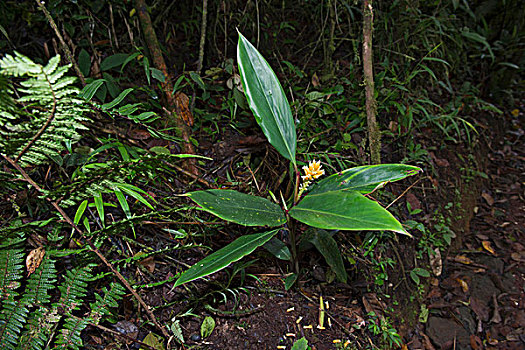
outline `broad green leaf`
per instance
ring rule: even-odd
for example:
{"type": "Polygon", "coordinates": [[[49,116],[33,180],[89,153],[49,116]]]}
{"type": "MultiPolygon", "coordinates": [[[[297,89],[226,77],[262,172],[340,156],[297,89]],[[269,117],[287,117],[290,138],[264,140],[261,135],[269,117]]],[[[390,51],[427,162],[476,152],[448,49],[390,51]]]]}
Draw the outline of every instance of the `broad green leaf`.
{"type": "Polygon", "coordinates": [[[197,84],[202,90],[206,91],[206,87],[202,79],[198,73],[192,71],[191,73],[190,71],[190,76],[193,81],[197,83],[197,84]]]}
{"type": "Polygon", "coordinates": [[[215,327],[216,323],[214,319],[210,316],[206,316],[201,325],[200,331],[202,339],[209,337],[213,331],[215,327]]]}
{"type": "Polygon", "coordinates": [[[166,79],[163,72],[161,70],[154,68],[150,68],[151,73],[152,77],[162,83],[164,83],[166,79]]]}
{"type": "Polygon", "coordinates": [[[125,62],[129,56],[129,54],[121,53],[117,54],[115,54],[107,57],[101,62],[100,67],[101,71],[106,71],[115,67],[120,66],[125,62]]]}
{"type": "Polygon", "coordinates": [[[84,49],[83,48],[80,52],[78,62],[79,68],[81,72],[84,76],[85,77],[89,76],[90,69],[91,65],[91,59],[89,53],[84,49]]]}
{"type": "Polygon", "coordinates": [[[221,270],[234,262],[253,252],[258,247],[264,244],[274,236],[280,230],[277,229],[267,232],[241,236],[225,247],[213,253],[191,267],[178,278],[174,285],[176,287],[186,283],[209,275],[221,270]]]}
{"type": "MultiPolygon", "coordinates": [[[[164,350],[163,342],[161,337],[151,332],[143,339],[143,343],[157,350],[164,350]]],[[[144,350],[144,347],[139,348],[144,350]]]]}
{"type": "Polygon", "coordinates": [[[381,187],[388,182],[392,182],[400,180],[418,173],[421,169],[415,166],[400,164],[381,164],[379,165],[373,165],[361,166],[347,169],[339,173],[334,174],[326,178],[321,180],[312,186],[310,194],[318,194],[331,191],[350,190],[357,191],[364,194],[372,192],[376,188],[381,187]]]}
{"type": "Polygon", "coordinates": [[[240,224],[246,226],[268,226],[272,227],[279,226],[287,222],[283,212],[279,206],[264,198],[245,194],[231,190],[208,190],[193,192],[186,194],[204,210],[213,214],[225,220],[240,224]]]}
{"type": "Polygon", "coordinates": [[[296,130],[290,107],[282,87],[273,71],[267,62],[252,44],[243,36],[239,32],[239,40],[238,44],[237,57],[242,84],[250,107],[253,112],[258,123],[261,127],[268,140],[277,150],[283,156],[291,161],[295,164],[296,140],[296,130]]]}
{"type": "Polygon", "coordinates": [[[295,273],[293,273],[286,277],[284,282],[285,284],[285,290],[288,291],[295,283],[298,277],[299,276],[295,273]]]}
{"type": "Polygon", "coordinates": [[[299,204],[292,208],[289,213],[292,217],[302,222],[314,227],[326,229],[355,230],[389,230],[411,236],[394,217],[385,209],[375,202],[365,197],[357,191],[333,191],[317,194],[310,194],[305,196],[299,204]]]}
{"type": "Polygon", "coordinates": [[[274,237],[266,243],[263,247],[273,255],[279,259],[289,261],[293,260],[292,259],[291,254],[289,249],[284,242],[283,242],[275,237],[274,237]]]}
{"type": "Polygon", "coordinates": [[[313,244],[317,249],[321,253],[332,270],[336,275],[340,281],[346,283],[347,279],[347,274],[344,265],[342,257],[339,249],[337,243],[330,233],[324,230],[320,229],[311,229],[307,234],[306,240],[313,244]]]}
{"type": "Polygon", "coordinates": [[[306,350],[309,348],[307,339],[304,337],[301,338],[295,342],[294,343],[291,350],[306,350]]]}

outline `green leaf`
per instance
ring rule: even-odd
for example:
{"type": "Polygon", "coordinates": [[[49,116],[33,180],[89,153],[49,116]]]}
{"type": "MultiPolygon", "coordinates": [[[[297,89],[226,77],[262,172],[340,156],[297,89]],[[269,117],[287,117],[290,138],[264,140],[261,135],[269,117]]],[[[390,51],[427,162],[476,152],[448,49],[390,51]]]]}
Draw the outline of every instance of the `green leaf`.
{"type": "Polygon", "coordinates": [[[279,259],[289,261],[292,259],[291,254],[289,249],[284,242],[283,242],[275,237],[274,236],[271,240],[266,243],[263,247],[273,255],[279,259]]]}
{"type": "Polygon", "coordinates": [[[321,180],[313,185],[309,193],[312,194],[318,194],[331,191],[350,190],[357,191],[364,194],[369,193],[388,182],[398,181],[410,176],[417,174],[421,169],[415,166],[400,164],[382,164],[378,165],[373,165],[361,166],[347,169],[339,173],[334,174],[326,178],[321,180]]]}
{"type": "Polygon", "coordinates": [[[164,83],[166,79],[162,71],[158,69],[154,68],[150,68],[151,73],[152,77],[162,83],[164,83]]]}
{"type": "Polygon", "coordinates": [[[214,319],[210,316],[206,316],[201,325],[200,331],[202,339],[209,337],[213,331],[215,327],[216,323],[214,319]]]}
{"type": "Polygon", "coordinates": [[[81,72],[84,76],[85,77],[89,76],[90,69],[91,65],[91,59],[89,53],[84,49],[82,49],[79,54],[78,64],[81,72]]]}
{"type": "MultiPolygon", "coordinates": [[[[165,349],[162,342],[162,338],[151,332],[143,339],[143,343],[150,346],[151,347],[158,350],[163,350],[165,349]]],[[[145,349],[142,345],[140,349],[145,349]]]]}
{"type": "Polygon", "coordinates": [[[147,195],[151,197],[148,193],[141,189],[135,186],[129,184],[121,183],[112,183],[114,187],[115,187],[126,193],[142,203],[151,209],[154,210],[153,206],[141,195],[141,193],[147,195]]]}
{"type": "Polygon", "coordinates": [[[195,72],[192,71],[188,74],[190,74],[190,78],[195,82],[196,82],[199,87],[203,90],[206,91],[206,87],[200,75],[195,72]]]}
{"type": "Polygon", "coordinates": [[[114,107],[120,103],[130,92],[134,90],[133,88],[128,88],[120,93],[119,96],[112,101],[108,103],[102,105],[101,108],[104,110],[110,109],[114,107]]]}
{"type": "Polygon", "coordinates": [[[292,350],[307,350],[308,348],[308,342],[306,338],[304,337],[302,337],[294,343],[291,349],[292,350]]]}
{"type": "Polygon", "coordinates": [[[253,196],[230,190],[208,190],[193,192],[186,194],[204,210],[213,214],[225,220],[247,226],[269,226],[271,227],[280,226],[287,221],[282,210],[277,204],[271,202],[265,198],[253,196]]]}
{"type": "Polygon", "coordinates": [[[419,285],[420,284],[420,280],[418,275],[412,270],[410,273],[410,276],[412,280],[413,280],[416,285],[419,285]]]}
{"type": "Polygon", "coordinates": [[[180,325],[180,320],[175,320],[170,327],[170,328],[174,335],[176,341],[180,344],[184,344],[184,339],[181,326],[180,325]]]}
{"type": "Polygon", "coordinates": [[[267,62],[252,44],[243,36],[239,32],[239,40],[238,44],[237,57],[242,84],[250,107],[268,140],[277,150],[281,155],[295,164],[296,140],[296,130],[290,107],[282,87],[273,71],[267,62]]]}
{"type": "Polygon", "coordinates": [[[146,57],[144,57],[143,60],[143,66],[148,83],[149,86],[151,83],[150,74],[150,70],[149,59],[146,57]]]}
{"type": "Polygon", "coordinates": [[[78,225],[82,216],[83,215],[88,204],[88,200],[84,200],[79,206],[75,214],[74,219],[74,224],[77,225],[78,225]]]}
{"type": "Polygon", "coordinates": [[[304,197],[302,201],[290,210],[289,214],[294,218],[313,227],[328,229],[355,230],[389,230],[409,235],[398,221],[386,210],[377,203],[365,197],[358,192],[354,191],[334,191],[317,194],[310,194],[304,197]]]}
{"type": "Polygon", "coordinates": [[[176,287],[186,283],[209,275],[221,270],[234,262],[253,252],[258,247],[264,244],[274,236],[279,230],[277,229],[267,232],[241,236],[225,247],[213,253],[191,267],[178,278],[174,285],[176,287]]]}
{"type": "Polygon", "coordinates": [[[299,276],[295,273],[293,273],[286,277],[284,282],[285,284],[285,290],[288,291],[295,283],[298,277],[299,276]]]}
{"type": "Polygon", "coordinates": [[[126,61],[130,54],[120,53],[109,56],[102,61],[100,65],[100,70],[102,71],[106,71],[121,65],[126,61]]]}
{"type": "Polygon", "coordinates": [[[96,195],[94,195],[94,203],[96,208],[103,227],[105,227],[104,212],[104,205],[102,197],[102,194],[99,192],[98,191],[96,195]]]}
{"type": "Polygon", "coordinates": [[[79,95],[79,97],[83,98],[88,101],[92,99],[92,98],[105,81],[105,79],[97,79],[90,83],[85,86],[82,90],[79,95]]]}
{"type": "Polygon", "coordinates": [[[347,279],[347,274],[344,265],[342,257],[339,249],[337,243],[330,233],[324,230],[315,229],[311,229],[307,234],[308,236],[304,238],[314,245],[317,249],[323,256],[330,267],[335,273],[340,281],[346,283],[347,279]]]}
{"type": "Polygon", "coordinates": [[[415,268],[411,271],[422,277],[430,277],[430,274],[428,270],[421,268],[415,268]]]}

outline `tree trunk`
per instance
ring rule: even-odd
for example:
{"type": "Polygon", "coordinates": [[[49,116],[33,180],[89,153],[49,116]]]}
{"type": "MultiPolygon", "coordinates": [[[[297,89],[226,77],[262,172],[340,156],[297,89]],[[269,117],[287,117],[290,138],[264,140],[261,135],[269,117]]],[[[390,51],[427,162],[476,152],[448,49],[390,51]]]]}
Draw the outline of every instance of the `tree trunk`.
{"type": "Polygon", "coordinates": [[[380,152],[381,146],[380,134],[376,119],[377,106],[374,94],[373,56],[372,45],[373,17],[373,9],[372,4],[373,0],[364,0],[363,5],[363,54],[363,65],[366,100],[366,107],[367,123],[369,139],[369,144],[372,164],[381,164],[380,152]]]}
{"type": "MultiPolygon", "coordinates": [[[[166,99],[167,109],[174,118],[175,124],[180,131],[180,135],[183,140],[182,149],[185,154],[195,154],[194,147],[190,140],[191,132],[190,126],[192,122],[192,118],[185,118],[185,113],[180,113],[180,107],[181,103],[177,104],[177,100],[173,93],[173,85],[170,78],[166,64],[162,55],[161,49],[148,12],[145,0],[135,0],[135,8],[138,14],[145,40],[150,52],[154,66],[158,69],[161,70],[165,77],[165,81],[161,83],[162,88],[166,99]]],[[[195,165],[195,160],[191,158],[186,160],[185,167],[192,173],[196,175],[198,171],[195,165]]]]}

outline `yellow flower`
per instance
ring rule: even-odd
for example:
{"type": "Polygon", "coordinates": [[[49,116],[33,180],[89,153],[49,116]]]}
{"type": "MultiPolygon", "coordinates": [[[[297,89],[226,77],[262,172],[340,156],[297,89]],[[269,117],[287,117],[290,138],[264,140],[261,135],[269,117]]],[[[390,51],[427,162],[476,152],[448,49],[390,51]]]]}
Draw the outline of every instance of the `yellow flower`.
{"type": "Polygon", "coordinates": [[[519,110],[517,109],[515,109],[511,111],[511,114],[515,117],[517,117],[519,114],[519,110]]]}
{"type": "Polygon", "coordinates": [[[309,165],[302,168],[306,175],[302,176],[303,181],[309,181],[315,179],[316,179],[321,176],[325,173],[323,169],[321,169],[321,165],[320,161],[314,161],[316,160],[309,162],[309,165]]]}

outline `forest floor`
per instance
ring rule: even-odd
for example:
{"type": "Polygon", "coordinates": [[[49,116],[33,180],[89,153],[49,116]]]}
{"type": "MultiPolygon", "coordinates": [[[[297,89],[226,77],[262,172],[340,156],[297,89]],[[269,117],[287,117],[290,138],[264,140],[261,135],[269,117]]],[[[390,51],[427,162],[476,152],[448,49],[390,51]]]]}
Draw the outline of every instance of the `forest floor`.
{"type": "MultiPolygon", "coordinates": [[[[146,303],[155,308],[160,321],[166,324],[187,311],[186,316],[178,317],[187,349],[290,349],[297,339],[305,336],[312,349],[338,349],[395,348],[389,341],[389,326],[396,328],[404,341],[403,349],[523,349],[525,345],[525,265],[524,192],[525,150],[523,146],[524,114],[492,117],[482,124],[482,144],[471,154],[477,154],[476,163],[481,164],[487,178],[475,176],[458,165],[457,150],[447,147],[431,155],[435,166],[440,168],[437,178],[441,190],[431,194],[415,190],[409,199],[413,206],[425,209],[421,215],[430,217],[437,200],[445,203],[458,198],[450,195],[454,187],[461,186],[460,210],[448,213],[452,216],[458,235],[448,251],[440,257],[441,268],[434,266],[434,276],[426,280],[426,287],[415,288],[405,271],[391,271],[394,294],[398,300],[386,298],[384,294],[374,292],[366,269],[360,270],[358,262],[348,284],[329,282],[321,256],[308,253],[302,259],[303,268],[309,271],[300,282],[300,288],[284,291],[283,281],[287,265],[277,264],[274,258],[259,252],[257,263],[247,267],[245,276],[232,278],[224,271],[211,276],[208,282],[196,282],[192,288],[173,288],[169,283],[143,294],[146,303]],[[210,336],[201,339],[201,325],[205,315],[214,318],[215,326],[210,336]],[[324,327],[319,327],[321,295],[324,301],[324,327]],[[378,327],[375,331],[368,325],[374,316],[378,327]]],[[[86,335],[87,347],[106,342],[106,349],[125,346],[100,329],[91,329],[86,335]]],[[[126,327],[135,329],[136,318],[128,312],[133,307],[124,305],[121,311],[127,321],[118,323],[117,332],[126,333],[126,327]]],[[[165,265],[156,267],[155,275],[162,280],[173,276],[172,267],[165,265]]],[[[200,259],[200,253],[184,254],[184,263],[192,264],[200,259]]],[[[224,159],[234,150],[222,150],[224,159]]],[[[402,256],[405,264],[410,257],[402,256]]],[[[129,343],[128,348],[139,347],[129,343]]],[[[215,151],[222,146],[218,142],[215,151]]]]}

